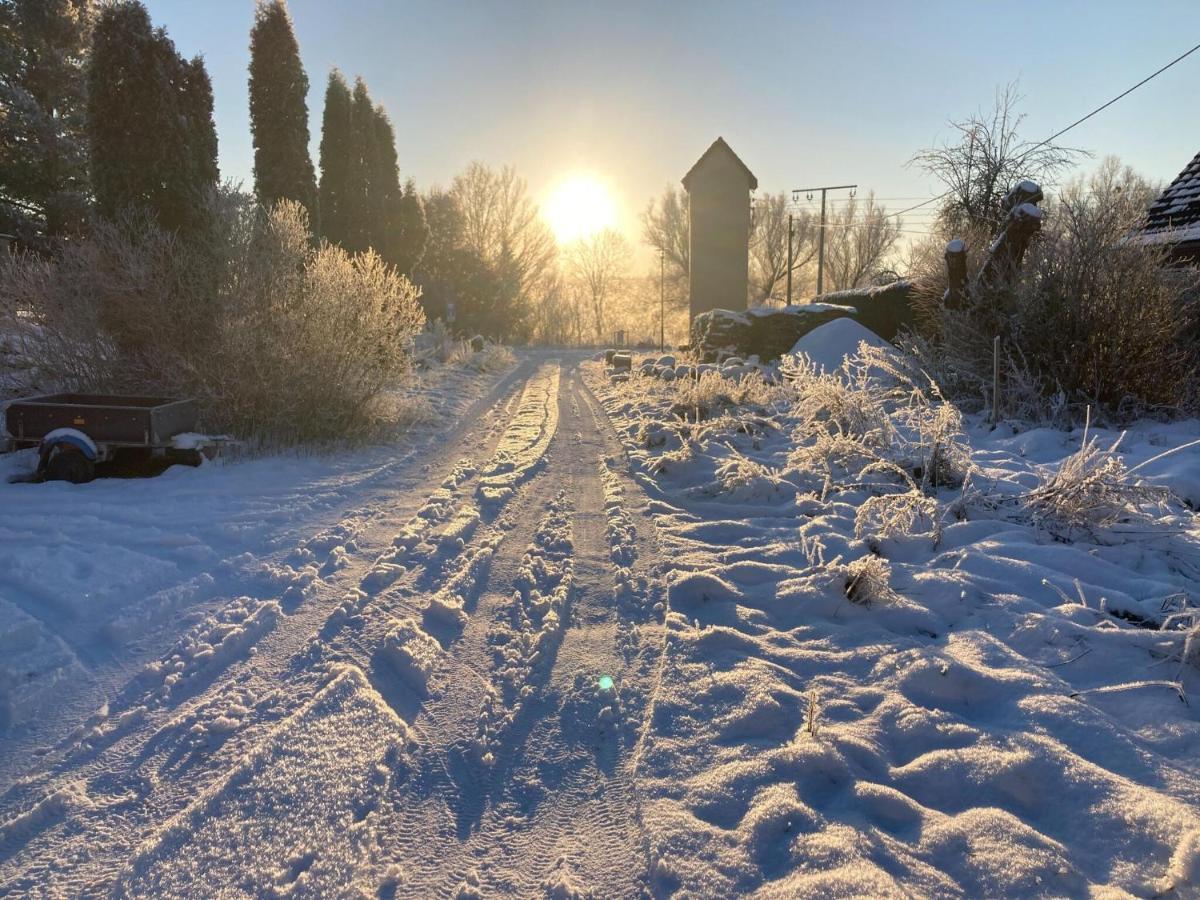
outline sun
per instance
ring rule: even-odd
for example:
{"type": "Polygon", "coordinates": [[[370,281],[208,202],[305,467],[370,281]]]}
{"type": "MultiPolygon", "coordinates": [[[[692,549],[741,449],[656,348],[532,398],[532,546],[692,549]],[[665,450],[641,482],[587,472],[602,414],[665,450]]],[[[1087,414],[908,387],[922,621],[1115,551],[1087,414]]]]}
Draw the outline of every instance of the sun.
{"type": "Polygon", "coordinates": [[[576,173],[564,178],[550,190],[543,212],[559,244],[568,244],[614,226],[616,222],[616,204],[608,188],[600,178],[590,173],[576,173]]]}

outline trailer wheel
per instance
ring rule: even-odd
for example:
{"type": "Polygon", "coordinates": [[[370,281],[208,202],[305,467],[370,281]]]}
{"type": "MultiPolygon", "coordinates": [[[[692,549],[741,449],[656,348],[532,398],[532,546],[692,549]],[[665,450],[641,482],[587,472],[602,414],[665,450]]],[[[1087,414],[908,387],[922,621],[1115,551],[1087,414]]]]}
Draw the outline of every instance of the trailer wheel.
{"type": "Polygon", "coordinates": [[[202,451],[193,449],[189,450],[171,449],[166,451],[166,457],[168,462],[173,465],[180,465],[192,467],[198,467],[202,465],[204,461],[204,456],[202,451]]]}
{"type": "Polygon", "coordinates": [[[76,484],[88,483],[95,478],[95,467],[93,462],[76,447],[65,443],[57,443],[51,447],[46,455],[43,466],[46,479],[50,481],[65,481],[76,484]]]}

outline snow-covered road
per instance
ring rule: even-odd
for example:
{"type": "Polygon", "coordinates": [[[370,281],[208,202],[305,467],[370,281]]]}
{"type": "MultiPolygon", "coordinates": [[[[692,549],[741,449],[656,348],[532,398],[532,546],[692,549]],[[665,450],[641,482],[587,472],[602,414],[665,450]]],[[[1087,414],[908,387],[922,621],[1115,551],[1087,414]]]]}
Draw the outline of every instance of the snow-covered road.
{"type": "MultiPolygon", "coordinates": [[[[261,462],[223,468],[231,483],[217,487],[210,472],[170,473],[199,481],[192,510],[171,481],[96,485],[68,493],[64,486],[23,486],[5,526],[24,541],[26,576],[0,575],[0,595],[26,623],[24,639],[56,650],[61,664],[9,689],[0,749],[7,788],[0,798],[0,894],[160,896],[485,896],[493,894],[635,896],[648,884],[648,850],[631,773],[662,646],[661,570],[644,497],[630,479],[621,445],[581,379],[575,356],[532,356],[456,410],[459,418],[391,460],[359,458],[360,469],[309,479],[294,471],[254,531],[254,504],[213,501],[205,491],[239,490],[239,478],[272,476],[261,462]],[[45,531],[17,532],[18,515],[37,521],[37,504],[77,504],[85,516],[108,517],[130,485],[144,494],[169,487],[170,509],[132,503],[128,538],[112,544],[142,556],[107,561],[130,574],[126,591],[111,589],[86,609],[55,592],[58,608],[34,591],[38,567],[75,567],[89,554],[83,534],[63,531],[62,516],[46,517],[45,531]],[[271,528],[270,514],[292,502],[302,508],[284,527],[271,528]],[[150,562],[169,569],[169,576],[138,582],[150,562]],[[137,649],[116,662],[125,633],[137,635],[137,649]],[[252,552],[231,552],[250,533],[252,552]]],[[[5,543],[14,567],[21,548],[5,543]]]]}

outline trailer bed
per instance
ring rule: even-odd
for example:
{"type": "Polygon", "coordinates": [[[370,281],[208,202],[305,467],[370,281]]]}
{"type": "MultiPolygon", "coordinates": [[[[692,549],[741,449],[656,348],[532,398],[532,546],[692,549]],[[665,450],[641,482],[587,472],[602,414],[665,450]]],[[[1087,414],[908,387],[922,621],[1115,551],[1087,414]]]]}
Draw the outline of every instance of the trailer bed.
{"type": "Polygon", "coordinates": [[[169,447],[174,435],[195,430],[198,418],[198,407],[195,401],[159,397],[59,393],[11,401],[6,410],[6,429],[17,445],[36,445],[46,434],[61,428],[77,429],[87,434],[93,441],[117,447],[169,447]]]}

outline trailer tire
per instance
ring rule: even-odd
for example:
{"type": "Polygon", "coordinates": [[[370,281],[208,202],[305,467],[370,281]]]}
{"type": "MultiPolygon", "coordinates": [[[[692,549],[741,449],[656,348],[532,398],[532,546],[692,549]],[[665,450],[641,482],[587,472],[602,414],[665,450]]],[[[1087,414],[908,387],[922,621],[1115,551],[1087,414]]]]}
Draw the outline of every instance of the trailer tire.
{"type": "Polygon", "coordinates": [[[81,484],[89,482],[95,478],[95,464],[83,452],[73,445],[65,443],[57,443],[50,447],[45,456],[43,465],[46,481],[65,481],[75,484],[81,484]]]}

